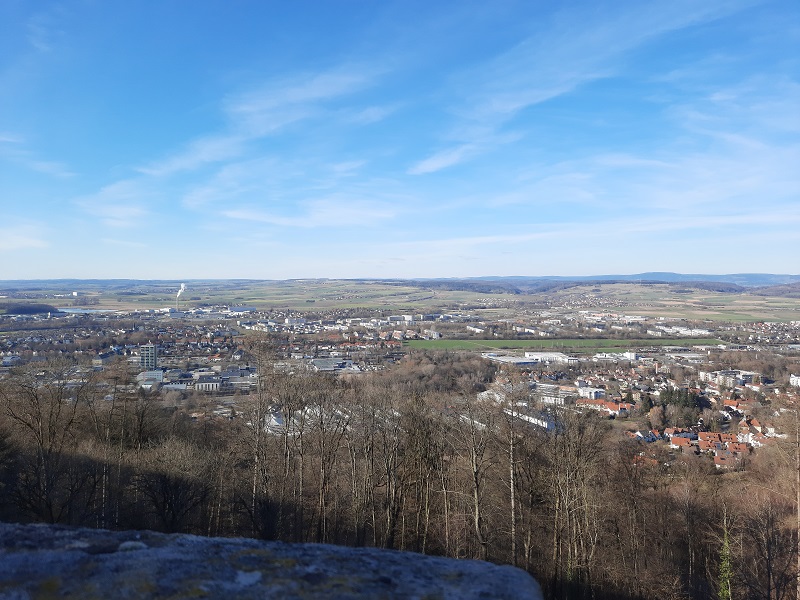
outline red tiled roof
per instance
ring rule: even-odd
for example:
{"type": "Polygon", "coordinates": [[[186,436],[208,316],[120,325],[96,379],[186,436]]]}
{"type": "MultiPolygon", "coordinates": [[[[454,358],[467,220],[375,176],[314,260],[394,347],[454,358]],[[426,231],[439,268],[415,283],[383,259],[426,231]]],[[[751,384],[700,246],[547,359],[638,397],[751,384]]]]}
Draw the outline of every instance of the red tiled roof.
{"type": "Polygon", "coordinates": [[[689,438],[681,437],[672,437],[671,442],[673,445],[680,446],[691,446],[691,441],[689,438]]]}

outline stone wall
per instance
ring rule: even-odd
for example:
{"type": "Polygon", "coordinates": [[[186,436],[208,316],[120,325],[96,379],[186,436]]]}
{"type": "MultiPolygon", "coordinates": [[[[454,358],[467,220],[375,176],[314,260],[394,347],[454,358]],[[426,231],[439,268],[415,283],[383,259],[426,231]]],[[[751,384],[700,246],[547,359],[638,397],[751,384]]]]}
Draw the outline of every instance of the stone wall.
{"type": "Polygon", "coordinates": [[[237,538],[210,538],[188,535],[168,535],[145,531],[120,532],[41,525],[0,524],[0,599],[57,598],[313,598],[362,599],[388,598],[449,599],[541,599],[541,593],[535,580],[522,570],[478,561],[456,560],[405,552],[315,544],[289,544],[237,538]]]}

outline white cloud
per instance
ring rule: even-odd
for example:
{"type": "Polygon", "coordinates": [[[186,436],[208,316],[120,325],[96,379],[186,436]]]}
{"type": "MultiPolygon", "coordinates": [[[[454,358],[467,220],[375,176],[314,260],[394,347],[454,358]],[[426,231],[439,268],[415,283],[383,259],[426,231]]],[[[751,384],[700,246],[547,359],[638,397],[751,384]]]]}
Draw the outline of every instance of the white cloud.
{"type": "Polygon", "coordinates": [[[65,163],[57,161],[42,160],[37,157],[34,152],[25,147],[25,141],[23,137],[9,132],[0,132],[0,157],[28,169],[56,177],[64,178],[74,176],[74,174],[65,163]]]}
{"type": "Polygon", "coordinates": [[[24,138],[18,135],[8,132],[0,132],[0,143],[18,144],[24,142],[24,138]]]}
{"type": "Polygon", "coordinates": [[[243,206],[259,207],[266,203],[281,204],[309,205],[321,197],[342,197],[345,205],[350,199],[395,200],[391,193],[397,182],[366,178],[362,172],[367,160],[349,160],[338,162],[328,162],[328,156],[295,157],[292,161],[270,156],[265,156],[227,164],[221,167],[205,181],[189,190],[182,198],[183,205],[190,209],[217,212],[243,206]]]}
{"type": "Polygon", "coordinates": [[[409,174],[415,175],[431,173],[453,166],[476,154],[477,147],[472,144],[464,144],[459,146],[447,149],[440,152],[436,153],[412,166],[408,171],[409,174]]]}
{"type": "Polygon", "coordinates": [[[330,198],[303,203],[303,212],[298,215],[289,216],[267,211],[257,208],[241,208],[222,211],[223,216],[233,219],[262,223],[284,227],[313,228],[344,227],[359,227],[372,224],[394,218],[397,212],[393,207],[385,204],[341,198],[330,198]]]}
{"type": "Polygon", "coordinates": [[[95,194],[76,199],[75,203],[92,217],[99,219],[107,226],[117,228],[131,227],[139,224],[142,218],[150,213],[144,205],[144,200],[152,195],[135,180],[122,180],[109,185],[103,188],[95,194]]]}
{"type": "Polygon", "coordinates": [[[630,154],[618,153],[610,153],[596,156],[592,159],[598,166],[623,169],[636,169],[646,167],[670,169],[676,168],[674,164],[664,160],[654,159],[635,156],[630,154]]]}
{"type": "Polygon", "coordinates": [[[190,189],[182,198],[183,205],[192,209],[211,207],[215,209],[223,208],[231,202],[249,195],[269,196],[282,192],[288,185],[288,181],[304,178],[304,168],[270,157],[259,157],[248,160],[228,163],[219,168],[207,181],[190,189]]]}
{"type": "MultiPolygon", "coordinates": [[[[797,226],[800,222],[800,207],[778,214],[752,214],[748,213],[709,215],[699,214],[686,217],[667,214],[627,217],[611,217],[589,222],[572,220],[553,223],[520,224],[514,233],[508,232],[482,235],[416,239],[384,245],[381,249],[382,256],[402,256],[413,261],[441,260],[480,252],[483,257],[497,257],[501,251],[513,252],[517,257],[544,252],[559,240],[570,239],[569,247],[581,254],[593,249],[599,255],[638,246],[656,236],[665,240],[673,239],[672,234],[697,236],[701,239],[734,230],[739,234],[751,231],[756,227],[782,234],[796,235],[797,226]],[[617,240],[620,244],[609,244],[609,240],[617,240]]],[[[510,264],[518,269],[522,268],[516,260],[510,264]]]]}
{"type": "Polygon", "coordinates": [[[28,41],[38,51],[44,53],[49,53],[52,49],[52,39],[50,28],[45,24],[46,19],[46,15],[37,15],[28,22],[28,41]]]}
{"type": "Polygon", "coordinates": [[[47,5],[45,2],[31,5],[39,10],[30,17],[25,24],[28,43],[40,54],[50,54],[59,49],[60,45],[65,36],[65,30],[61,27],[65,17],[72,8],[65,3],[55,3],[47,5]],[[41,9],[42,5],[46,8],[41,9]]]}
{"type": "Polygon", "coordinates": [[[371,84],[377,72],[356,66],[342,66],[324,72],[299,75],[270,82],[249,92],[231,95],[224,100],[222,108],[228,120],[227,130],[191,141],[184,148],[173,155],[140,168],[140,172],[149,175],[164,176],[183,171],[194,170],[209,164],[222,162],[245,155],[248,142],[276,134],[291,124],[324,115],[326,103],[357,92],[371,84]]]}
{"type": "Polygon", "coordinates": [[[336,174],[342,176],[352,176],[366,164],[366,161],[362,160],[356,160],[350,161],[332,164],[329,169],[336,174]]]}
{"type": "Polygon", "coordinates": [[[5,251],[11,251],[27,249],[44,248],[50,245],[44,238],[44,234],[39,226],[23,224],[12,227],[4,227],[0,228],[0,250],[5,251]]]}
{"type": "Polygon", "coordinates": [[[177,172],[194,170],[208,164],[235,158],[241,155],[248,138],[241,135],[220,135],[201,138],[190,142],[184,150],[166,159],[138,169],[136,170],[146,175],[157,176],[169,175],[177,172]]]}
{"type": "Polygon", "coordinates": [[[27,163],[30,168],[36,171],[57,177],[65,178],[68,177],[72,177],[76,174],[70,170],[67,166],[60,162],[54,161],[42,161],[34,160],[27,163]]]}
{"type": "Polygon", "coordinates": [[[368,125],[382,121],[397,110],[398,106],[371,106],[355,111],[349,118],[349,120],[354,123],[360,125],[368,125]]]}
{"type": "Polygon", "coordinates": [[[618,64],[628,52],[658,36],[703,22],[710,21],[740,9],[748,3],[742,2],[705,2],[700,4],[685,0],[667,3],[660,2],[602,6],[592,15],[587,15],[585,6],[581,11],[566,9],[555,15],[551,21],[538,24],[541,28],[510,50],[460,75],[454,84],[461,93],[450,109],[455,118],[445,136],[454,140],[452,147],[441,150],[413,167],[410,173],[425,173],[449,167],[491,150],[503,141],[495,133],[524,109],[568,93],[587,83],[614,75],[619,69],[618,64]]]}
{"type": "Polygon", "coordinates": [[[147,244],[140,242],[125,240],[109,238],[102,238],[100,241],[103,243],[111,245],[132,248],[146,248],[147,244]]]}
{"type": "Polygon", "coordinates": [[[274,116],[288,107],[309,106],[353,93],[362,89],[372,83],[375,72],[362,67],[350,66],[341,66],[325,72],[308,74],[270,82],[258,89],[241,95],[229,97],[225,104],[226,112],[237,122],[248,125],[261,123],[265,116],[274,116]]]}

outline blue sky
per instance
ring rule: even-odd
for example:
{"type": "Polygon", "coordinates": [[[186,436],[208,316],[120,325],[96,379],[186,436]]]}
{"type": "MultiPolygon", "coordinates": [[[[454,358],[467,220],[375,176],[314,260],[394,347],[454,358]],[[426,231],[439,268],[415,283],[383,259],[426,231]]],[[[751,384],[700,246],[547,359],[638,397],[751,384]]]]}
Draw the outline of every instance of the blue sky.
{"type": "Polygon", "coordinates": [[[183,278],[432,277],[623,274],[646,271],[800,273],[800,2],[713,0],[543,2],[494,0],[490,2],[343,1],[305,2],[166,0],[133,2],[4,0],[0,5],[0,278],[183,278]]]}

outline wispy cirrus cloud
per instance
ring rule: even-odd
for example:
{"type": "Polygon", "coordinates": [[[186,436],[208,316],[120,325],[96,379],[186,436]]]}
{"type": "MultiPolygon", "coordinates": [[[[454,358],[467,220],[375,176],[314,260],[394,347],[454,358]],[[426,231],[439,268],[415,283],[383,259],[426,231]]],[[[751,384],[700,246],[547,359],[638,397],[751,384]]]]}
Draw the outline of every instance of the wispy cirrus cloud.
{"type": "MultiPolygon", "coordinates": [[[[354,65],[337,66],[324,72],[302,74],[273,80],[246,92],[230,95],[223,100],[221,109],[228,123],[225,131],[205,136],[189,142],[183,149],[172,155],[138,169],[142,174],[160,176],[192,170],[211,164],[242,157],[249,142],[277,134],[292,124],[325,115],[329,111],[328,104],[360,91],[373,84],[380,71],[369,67],[354,65]]],[[[361,112],[361,119],[365,122],[384,118],[380,108],[368,107],[361,112]]]]}
{"type": "Polygon", "coordinates": [[[9,132],[0,132],[0,143],[15,144],[19,144],[24,142],[24,138],[20,135],[9,132]]]}
{"type": "Polygon", "coordinates": [[[248,140],[248,136],[223,134],[200,138],[189,142],[183,150],[158,162],[135,169],[140,173],[150,176],[164,176],[183,171],[189,171],[197,169],[205,165],[221,162],[239,157],[243,152],[248,140]]]}
{"type": "Polygon", "coordinates": [[[792,166],[800,163],[800,144],[769,145],[745,136],[730,136],[718,138],[719,148],[688,151],[684,148],[669,146],[644,154],[601,153],[552,164],[537,164],[520,173],[507,184],[468,198],[469,203],[495,207],[506,210],[513,205],[557,212],[559,207],[580,206],[583,211],[590,209],[603,213],[635,212],[642,215],[688,213],[701,220],[732,211],[742,211],[755,217],[769,204],[771,211],[780,211],[796,202],[797,191],[800,187],[800,173],[792,166]],[[764,198],[764,204],[752,201],[754,197],[764,198]]]}
{"type": "Polygon", "coordinates": [[[431,173],[450,167],[459,163],[478,154],[480,146],[473,144],[462,144],[435,153],[412,166],[408,171],[409,174],[415,175],[431,173]]]}
{"type": "Polygon", "coordinates": [[[128,240],[119,239],[111,238],[102,238],[100,241],[105,244],[129,248],[139,249],[140,248],[146,248],[147,244],[140,242],[128,240]]]}
{"type": "Polygon", "coordinates": [[[368,161],[363,159],[326,162],[326,157],[309,157],[286,159],[267,155],[240,161],[230,162],[220,167],[205,181],[189,189],[182,198],[183,206],[192,209],[222,210],[233,205],[254,204],[278,201],[300,203],[311,200],[322,194],[338,193],[339,188],[347,188],[348,195],[354,193],[376,197],[384,196],[392,186],[391,182],[365,180],[358,177],[368,161]]]}
{"type": "Polygon", "coordinates": [[[667,111],[674,121],[690,132],[709,136],[720,137],[731,133],[748,136],[754,139],[769,139],[770,143],[784,144],[793,141],[796,134],[800,132],[800,112],[796,109],[800,102],[800,83],[784,77],[760,75],[726,85],[712,84],[706,81],[683,85],[689,89],[691,101],[684,100],[673,103],[667,111]]]}
{"type": "Polygon", "coordinates": [[[686,0],[667,3],[645,2],[628,5],[615,4],[598,7],[594,14],[587,16],[585,7],[578,11],[567,9],[554,15],[552,22],[506,53],[496,58],[474,75],[480,84],[465,112],[468,116],[493,122],[505,120],[521,110],[571,91],[583,84],[617,74],[624,66],[622,62],[626,54],[647,42],[669,33],[725,16],[753,3],[748,1],[733,2],[713,1],[700,4],[686,0]]]}
{"type": "Polygon", "coordinates": [[[58,26],[59,13],[64,11],[61,6],[38,12],[29,18],[26,29],[28,43],[37,51],[41,53],[48,53],[52,52],[57,40],[62,34],[58,26]]]}
{"type": "Polygon", "coordinates": [[[57,161],[43,160],[37,156],[35,152],[29,149],[23,136],[9,132],[0,132],[0,157],[12,162],[24,168],[41,173],[60,178],[72,177],[76,174],[63,162],[57,161]]]}
{"type": "Polygon", "coordinates": [[[267,135],[292,122],[318,114],[325,103],[354,93],[363,89],[373,83],[378,71],[371,68],[360,66],[347,65],[337,67],[325,72],[291,77],[270,82],[255,90],[228,98],[225,103],[225,112],[236,127],[240,127],[250,135],[256,136],[267,135]]]}
{"type": "Polygon", "coordinates": [[[725,85],[692,79],[682,85],[693,87],[685,96],[671,102],[664,110],[664,132],[658,143],[639,147],[632,145],[606,152],[580,148],[566,160],[554,162],[543,156],[536,162],[526,164],[505,182],[494,183],[494,188],[473,199],[473,203],[494,206],[518,205],[545,209],[552,205],[578,204],[608,213],[632,211],[645,215],[689,211],[701,220],[732,211],[757,216],[767,208],[779,214],[797,202],[797,191],[800,187],[800,141],[794,128],[800,103],[800,86],[779,77],[772,79],[759,76],[725,85]]]}
{"type": "Polygon", "coordinates": [[[367,125],[379,122],[385,119],[390,115],[398,110],[399,105],[391,105],[387,106],[370,106],[345,113],[344,118],[353,123],[359,125],[367,125]]]}
{"type": "Polygon", "coordinates": [[[67,3],[41,3],[30,6],[36,11],[30,15],[25,23],[25,36],[29,45],[37,53],[41,55],[52,54],[62,46],[68,35],[64,25],[65,18],[75,9],[67,3]]]}
{"type": "Polygon", "coordinates": [[[303,167],[269,156],[260,156],[252,159],[230,162],[221,166],[206,180],[188,190],[182,198],[183,205],[193,210],[206,207],[225,208],[235,201],[254,195],[265,197],[281,193],[293,181],[301,180],[305,173],[303,167]]]}
{"type": "Polygon", "coordinates": [[[397,210],[388,204],[335,197],[301,203],[299,214],[287,215],[254,207],[245,207],[222,211],[223,216],[233,219],[285,227],[310,228],[359,227],[395,218],[397,210]]]}
{"type": "Polygon", "coordinates": [[[136,180],[122,180],[104,187],[95,194],[75,199],[74,203],[90,216],[99,220],[107,226],[115,228],[121,228],[132,227],[140,224],[142,219],[150,213],[149,209],[145,205],[144,200],[152,195],[136,180]]]}
{"type": "MultiPolygon", "coordinates": [[[[733,230],[745,232],[755,227],[769,228],[784,235],[800,236],[796,228],[800,221],[800,206],[779,215],[740,213],[709,215],[698,212],[691,218],[664,213],[655,218],[641,215],[603,218],[591,223],[572,219],[550,224],[537,223],[519,224],[517,231],[482,235],[421,238],[388,244],[383,249],[387,255],[428,257],[461,255],[485,250],[489,256],[493,256],[496,249],[507,248],[517,252],[527,252],[533,247],[544,249],[555,240],[578,237],[604,243],[610,238],[626,240],[631,244],[640,244],[655,235],[668,236],[675,234],[696,236],[703,233],[709,236],[724,235],[733,230]]],[[[597,252],[605,252],[606,248],[598,247],[597,252]]]]}
{"type": "Polygon", "coordinates": [[[368,162],[365,160],[354,160],[331,164],[329,168],[334,174],[345,177],[354,175],[368,162]]]}
{"type": "Polygon", "coordinates": [[[64,163],[57,161],[51,161],[31,160],[25,163],[29,168],[38,172],[61,178],[75,177],[75,173],[71,170],[64,163]]]}
{"type": "Polygon", "coordinates": [[[28,25],[28,41],[34,48],[40,52],[50,52],[52,48],[49,29],[41,22],[35,20],[31,20],[28,25]]]}
{"type": "Polygon", "coordinates": [[[45,232],[42,226],[29,223],[17,223],[12,226],[0,227],[0,251],[12,251],[28,249],[45,248],[49,246],[45,232]]]}
{"type": "Polygon", "coordinates": [[[712,210],[742,209],[758,215],[766,205],[752,200],[759,197],[775,211],[796,204],[797,192],[800,187],[800,173],[795,166],[800,163],[800,118],[796,107],[800,104],[800,85],[779,78],[771,79],[758,77],[727,86],[717,86],[705,93],[699,89],[687,99],[671,105],[667,112],[676,130],[693,141],[691,146],[681,139],[659,149],[651,158],[671,164],[674,168],[667,170],[640,169],[638,186],[646,185],[650,188],[646,197],[656,205],[678,210],[705,204],[712,210]]]}
{"type": "Polygon", "coordinates": [[[450,147],[441,148],[409,167],[409,174],[432,173],[464,162],[503,143],[502,138],[495,137],[497,131],[525,109],[571,92],[585,84],[617,74],[627,54],[648,41],[677,30],[713,20],[747,6],[750,2],[710,2],[699,4],[684,0],[670,3],[641,3],[633,5],[610,5],[596,11],[589,19],[583,10],[566,9],[553,15],[527,38],[506,52],[455,78],[454,87],[464,93],[451,103],[451,117],[448,128],[440,134],[450,147]]]}

